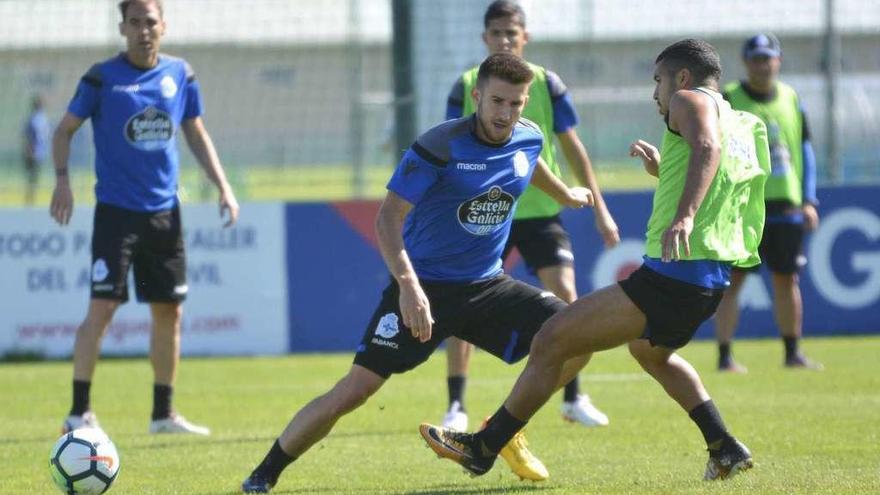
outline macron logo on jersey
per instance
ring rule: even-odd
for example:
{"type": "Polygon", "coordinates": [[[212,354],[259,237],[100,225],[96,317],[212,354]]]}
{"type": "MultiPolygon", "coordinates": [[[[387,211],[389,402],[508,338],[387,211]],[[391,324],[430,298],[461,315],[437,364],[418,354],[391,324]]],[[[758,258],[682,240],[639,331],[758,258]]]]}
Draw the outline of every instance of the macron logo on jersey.
{"type": "Polygon", "coordinates": [[[487,163],[475,163],[459,162],[456,166],[457,170],[472,171],[483,171],[487,170],[487,163]]]}
{"type": "Polygon", "coordinates": [[[136,93],[140,91],[140,84],[134,84],[132,85],[115,85],[111,88],[113,92],[136,93]]]}

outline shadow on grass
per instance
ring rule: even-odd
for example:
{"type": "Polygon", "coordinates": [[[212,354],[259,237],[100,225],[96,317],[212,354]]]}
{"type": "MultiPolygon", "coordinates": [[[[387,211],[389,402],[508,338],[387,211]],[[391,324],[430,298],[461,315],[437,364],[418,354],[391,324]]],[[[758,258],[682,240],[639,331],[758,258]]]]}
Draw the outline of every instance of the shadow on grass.
{"type": "MultiPolygon", "coordinates": [[[[413,491],[390,492],[405,495],[465,495],[521,493],[537,493],[548,489],[543,485],[528,485],[488,487],[483,486],[465,487],[454,484],[446,484],[413,491]]],[[[283,489],[275,489],[270,492],[276,495],[313,494],[339,494],[339,487],[319,486],[283,489]]],[[[235,490],[217,490],[219,491],[204,492],[197,495],[229,495],[241,492],[235,490]]],[[[381,493],[381,491],[366,490],[365,493],[381,493]]]]}
{"type": "Polygon", "coordinates": [[[535,493],[543,491],[549,488],[545,485],[512,485],[492,487],[481,486],[467,487],[463,487],[457,484],[449,484],[447,485],[441,485],[421,490],[399,492],[405,495],[441,495],[464,494],[495,494],[518,493],[535,493]]]}

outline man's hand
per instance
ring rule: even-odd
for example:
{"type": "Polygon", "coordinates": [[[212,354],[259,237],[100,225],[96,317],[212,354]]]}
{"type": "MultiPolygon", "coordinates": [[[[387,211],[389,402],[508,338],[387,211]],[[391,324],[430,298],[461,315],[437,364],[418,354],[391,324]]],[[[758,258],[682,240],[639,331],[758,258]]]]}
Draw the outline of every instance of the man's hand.
{"type": "Polygon", "coordinates": [[[221,219],[227,218],[227,220],[224,224],[224,228],[230,227],[236,223],[239,215],[239,205],[231,189],[225,189],[221,190],[219,199],[220,215],[221,219]]]}
{"type": "Polygon", "coordinates": [[[663,233],[662,240],[662,261],[665,262],[682,259],[682,253],[686,256],[690,256],[689,237],[693,229],[693,218],[689,217],[685,217],[674,221],[667,230],[663,233]]]}
{"type": "Polygon", "coordinates": [[[596,228],[603,240],[604,246],[609,249],[615,247],[620,241],[620,236],[618,227],[616,223],[607,208],[595,208],[595,216],[596,228]]]}
{"type": "Polygon", "coordinates": [[[416,280],[409,282],[400,282],[400,288],[399,305],[404,325],[410,328],[413,337],[424,343],[430,340],[432,335],[432,326],[434,322],[430,308],[430,304],[426,295],[420,285],[416,280]]]}
{"type": "Polygon", "coordinates": [[[819,221],[819,216],[816,207],[812,204],[808,203],[804,203],[802,208],[804,220],[804,226],[807,231],[814,231],[818,227],[819,221]]]}
{"type": "Polygon", "coordinates": [[[67,181],[60,181],[56,183],[50,205],[50,215],[59,225],[64,226],[68,224],[72,216],[74,200],[70,186],[67,181]]]}
{"type": "Polygon", "coordinates": [[[643,140],[637,140],[631,144],[629,152],[630,156],[640,158],[646,171],[653,176],[658,177],[659,171],[659,165],[661,157],[658,149],[649,143],[643,140]]]}
{"type": "Polygon", "coordinates": [[[568,197],[565,206],[572,208],[581,208],[587,206],[592,206],[594,203],[594,199],[591,191],[585,187],[572,187],[568,189],[568,197]]]}

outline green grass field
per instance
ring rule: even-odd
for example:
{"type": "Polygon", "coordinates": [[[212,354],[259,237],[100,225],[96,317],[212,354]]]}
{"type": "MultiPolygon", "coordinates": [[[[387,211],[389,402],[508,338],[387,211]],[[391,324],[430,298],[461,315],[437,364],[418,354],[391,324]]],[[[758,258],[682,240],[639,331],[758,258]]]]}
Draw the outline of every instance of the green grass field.
{"type": "MultiPolygon", "coordinates": [[[[682,353],[700,370],[730,429],[752,448],[757,468],[728,482],[707,483],[700,480],[706,457],[701,435],[687,417],[621,348],[598,356],[582,376],[583,385],[611,419],[610,427],[592,430],[561,422],[557,397],[530,423],[527,432],[532,448],[550,468],[552,478],[543,484],[518,481],[501,460],[488,475],[472,480],[451,462],[438,460],[424,445],[416,430],[420,421],[438,421],[445,406],[444,357],[439,353],[415,372],[393,379],[361,409],[343,419],[331,434],[285,472],[274,494],[495,494],[518,493],[549,494],[857,494],[880,493],[880,337],[807,339],[804,349],[828,368],[823,372],[792,371],[781,368],[781,344],[775,340],[741,341],[736,346],[737,357],[751,369],[746,376],[722,375],[713,370],[715,350],[707,341],[691,344],[682,353]]],[[[233,494],[298,407],[333,384],[349,367],[349,354],[230,359],[194,358],[183,360],[176,395],[177,408],[189,418],[210,425],[215,433],[209,438],[150,436],[146,432],[150,409],[151,373],[147,359],[117,359],[100,362],[93,389],[93,406],[121,455],[121,473],[110,494],[233,494]]],[[[0,364],[0,393],[4,399],[0,427],[0,494],[55,493],[46,467],[49,452],[69,403],[71,366],[67,361],[0,364]]],[[[467,397],[472,419],[493,412],[522,366],[507,367],[485,353],[476,355],[467,397]]]]}

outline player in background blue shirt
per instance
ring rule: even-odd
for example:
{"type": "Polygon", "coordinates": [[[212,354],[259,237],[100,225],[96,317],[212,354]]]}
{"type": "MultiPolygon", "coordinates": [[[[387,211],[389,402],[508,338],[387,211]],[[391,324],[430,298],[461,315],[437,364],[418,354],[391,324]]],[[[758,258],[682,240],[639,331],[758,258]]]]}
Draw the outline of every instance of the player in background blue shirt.
{"type": "Polygon", "coordinates": [[[177,129],[182,129],[190,149],[219,191],[220,215],[228,214],[227,227],[237,220],[239,207],[201,118],[202,103],[193,71],[184,60],[158,53],[165,26],[161,0],[128,0],[118,3],[122,18],[119,28],[127,43],[126,51],[89,69],[80,81],[75,95],[54,134],[53,144],[56,184],[50,209],[51,216],[62,226],[68,223],[73,212],[73,197],[69,183],[68,164],[71,137],[87,118],[92,120],[96,158],[96,204],[92,243],[91,297],[87,315],[77,332],[74,355],[73,404],[62,428],[66,431],[85,426],[98,427],[97,419],[90,407],[90,387],[103,336],[118,306],[128,300],[127,273],[133,265],[138,300],[149,303],[153,317],[150,356],[155,378],[153,410],[149,429],[150,433],[183,433],[210,434],[207,428],[190,423],[174,412],[171,403],[178,362],[182,303],[187,292],[184,248],[177,193],[179,161],[176,144],[177,129]]]}
{"type": "MultiPolygon", "coordinates": [[[[565,303],[553,295],[503,274],[500,260],[518,198],[530,182],[565,206],[578,207],[593,204],[588,188],[569,188],[555,177],[539,157],[544,136],[533,123],[520,119],[533,75],[527,64],[514,54],[492,55],[482,63],[474,96],[479,104],[475,116],[444,122],[421,135],[404,156],[388,184],[388,192],[375,222],[382,256],[393,278],[365,331],[350,371],[329,392],[314,399],[296,414],[260,464],[242,484],[245,493],[266,493],[276,484],[281,471],[329,433],[338,419],[359,407],[395,373],[403,373],[425,362],[444,339],[453,334],[512,364],[528,353],[533,335],[544,321],[564,307],[565,303]]],[[[565,363],[567,382],[586,362],[578,358],[565,363]]],[[[546,479],[546,467],[541,477],[531,479],[546,479]]]]}
{"type": "Polygon", "coordinates": [[[47,159],[49,151],[50,124],[45,112],[43,98],[39,95],[35,95],[31,102],[31,111],[25,123],[23,130],[23,155],[26,177],[25,204],[29,206],[33,204],[41,166],[47,159]]]}

